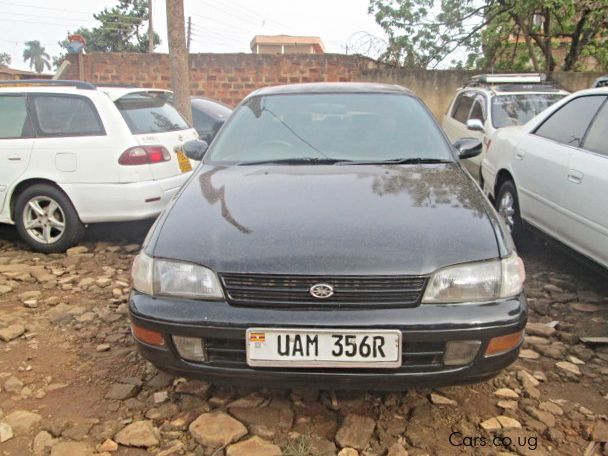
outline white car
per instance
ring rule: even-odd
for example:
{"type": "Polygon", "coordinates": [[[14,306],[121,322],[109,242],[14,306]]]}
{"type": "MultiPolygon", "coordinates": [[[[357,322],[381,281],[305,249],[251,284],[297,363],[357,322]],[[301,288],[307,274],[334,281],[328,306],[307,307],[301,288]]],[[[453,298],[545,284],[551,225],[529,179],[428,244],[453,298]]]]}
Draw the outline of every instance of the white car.
{"type": "Polygon", "coordinates": [[[555,102],[568,95],[567,91],[562,90],[550,84],[544,83],[544,75],[536,74],[484,74],[473,77],[466,86],[458,90],[443,119],[442,126],[447,135],[452,142],[464,137],[471,137],[482,140],[482,153],[475,157],[463,160],[463,164],[476,180],[480,179],[481,164],[493,133],[502,127],[523,124],[555,102]]]}
{"type": "Polygon", "coordinates": [[[168,101],[171,92],[137,88],[97,87],[80,81],[49,81],[34,83],[7,81],[0,84],[0,223],[16,224],[19,235],[34,249],[47,253],[63,251],[77,243],[82,238],[86,223],[128,221],[154,217],[161,211],[191,173],[192,165],[181,149],[183,143],[199,136],[168,101]]]}
{"type": "Polygon", "coordinates": [[[578,92],[560,101],[521,127],[505,128],[495,134],[490,148],[482,163],[483,189],[495,202],[496,208],[515,235],[520,230],[523,222],[528,223],[608,269],[608,88],[597,88],[578,92]]]}

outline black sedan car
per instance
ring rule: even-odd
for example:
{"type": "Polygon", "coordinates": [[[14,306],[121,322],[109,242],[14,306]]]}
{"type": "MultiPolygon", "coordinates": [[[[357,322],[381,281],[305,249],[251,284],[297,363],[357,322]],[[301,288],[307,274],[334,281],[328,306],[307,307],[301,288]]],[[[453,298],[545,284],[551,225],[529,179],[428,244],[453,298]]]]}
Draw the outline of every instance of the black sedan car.
{"type": "Polygon", "coordinates": [[[264,385],[388,390],[476,382],[492,377],[517,358],[527,318],[527,304],[523,292],[524,270],[506,227],[457,159],[480,153],[481,143],[467,138],[451,146],[423,103],[410,91],[394,85],[340,83],[279,86],[256,91],[241,103],[208,150],[203,142],[186,144],[187,155],[203,161],[154,225],[133,265],[133,291],[130,298],[131,327],[142,355],[162,370],[212,381],[264,385]]]}
{"type": "Polygon", "coordinates": [[[191,103],[193,119],[193,125],[202,140],[210,144],[219,130],[232,112],[231,108],[221,102],[207,98],[195,96],[191,98],[191,103]]]}

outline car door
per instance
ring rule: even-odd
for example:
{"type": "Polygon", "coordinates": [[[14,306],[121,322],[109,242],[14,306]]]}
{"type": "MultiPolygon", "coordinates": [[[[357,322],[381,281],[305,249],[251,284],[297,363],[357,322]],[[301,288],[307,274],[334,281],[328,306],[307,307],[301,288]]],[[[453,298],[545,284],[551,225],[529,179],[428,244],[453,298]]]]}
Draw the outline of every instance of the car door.
{"type": "Polygon", "coordinates": [[[554,112],[529,134],[523,135],[512,158],[511,164],[518,191],[521,215],[528,222],[564,242],[572,237],[571,214],[566,208],[568,204],[568,172],[573,152],[580,148],[587,128],[597,112],[605,97],[601,96],[582,96],[573,99],[554,112]]]}
{"type": "MultiPolygon", "coordinates": [[[[479,120],[484,126],[486,122],[486,114],[485,97],[480,93],[475,94],[471,109],[467,118],[467,121],[473,119],[479,120]]],[[[471,158],[463,160],[462,162],[465,167],[474,178],[479,181],[480,178],[481,164],[484,154],[483,153],[471,158]]],[[[482,140],[483,141],[485,137],[485,132],[473,131],[466,128],[466,121],[465,123],[465,128],[462,137],[470,137],[482,140]]],[[[485,153],[485,143],[483,146],[485,153]]]]}
{"type": "Polygon", "coordinates": [[[4,94],[0,95],[0,212],[3,210],[9,189],[26,170],[29,162],[33,144],[33,128],[28,108],[27,95],[22,93],[18,94],[4,94]]]}
{"type": "Polygon", "coordinates": [[[32,153],[31,172],[37,176],[50,178],[60,184],[105,183],[118,181],[117,158],[120,152],[107,134],[93,101],[87,96],[75,94],[37,92],[30,95],[29,99],[36,136],[32,153]]]}
{"type": "Polygon", "coordinates": [[[474,91],[467,90],[459,93],[454,101],[451,108],[444,118],[443,128],[449,139],[452,143],[461,138],[468,136],[470,132],[466,127],[466,122],[469,116],[476,94],[474,91]]]}
{"type": "Polygon", "coordinates": [[[582,148],[574,150],[570,156],[565,187],[565,208],[570,214],[571,222],[568,227],[567,239],[575,249],[598,262],[608,269],[608,101],[604,101],[599,111],[593,120],[585,136],[582,148]]]}

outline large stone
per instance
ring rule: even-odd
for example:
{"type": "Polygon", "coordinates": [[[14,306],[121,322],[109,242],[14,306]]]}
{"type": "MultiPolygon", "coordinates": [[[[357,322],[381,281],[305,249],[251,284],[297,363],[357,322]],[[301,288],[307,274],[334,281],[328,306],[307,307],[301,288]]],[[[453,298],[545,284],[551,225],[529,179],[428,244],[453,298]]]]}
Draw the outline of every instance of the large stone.
{"type": "Polygon", "coordinates": [[[76,246],[66,250],[66,254],[68,257],[73,256],[84,254],[89,252],[89,249],[85,246],[76,246]]]}
{"type": "Polygon", "coordinates": [[[338,454],[338,456],[359,456],[359,452],[356,449],[352,448],[343,448],[338,454]]]}
{"type": "Polygon", "coordinates": [[[14,324],[0,330],[0,340],[5,341],[3,342],[8,342],[20,336],[25,333],[25,327],[20,324],[14,324]]]}
{"type": "Polygon", "coordinates": [[[367,446],[375,428],[375,421],[369,417],[353,414],[348,414],[344,420],[341,427],[336,434],[336,442],[342,447],[351,447],[362,451],[367,446]]]}
{"type": "Polygon", "coordinates": [[[90,446],[85,443],[79,442],[60,442],[53,446],[51,452],[51,456],[88,456],[93,455],[94,451],[90,446]]]}
{"type": "Polygon", "coordinates": [[[259,408],[249,407],[231,407],[229,410],[230,414],[240,421],[248,425],[259,425],[271,428],[279,428],[284,430],[288,430],[291,428],[293,420],[293,412],[291,408],[287,407],[263,407],[259,408]]]}
{"type": "Polygon", "coordinates": [[[7,294],[13,290],[14,289],[10,286],[6,285],[0,285],[0,296],[7,294]]]}
{"type": "Polygon", "coordinates": [[[3,421],[12,427],[14,433],[17,434],[26,433],[33,427],[42,420],[42,416],[38,414],[24,410],[16,410],[11,413],[4,418],[3,421]]]}
{"type": "Polygon", "coordinates": [[[247,429],[243,424],[224,412],[214,412],[210,413],[205,413],[200,416],[190,424],[189,430],[194,439],[201,445],[217,448],[227,445],[238,440],[247,434],[247,429]]]}
{"type": "Polygon", "coordinates": [[[408,456],[408,452],[405,449],[401,444],[396,442],[388,449],[386,456],[408,456]]]}
{"type": "Polygon", "coordinates": [[[47,453],[47,449],[53,447],[56,442],[56,440],[49,432],[45,431],[40,431],[35,437],[32,444],[32,449],[35,455],[43,455],[47,453]]]}
{"type": "Polygon", "coordinates": [[[555,427],[556,422],[555,417],[550,413],[546,411],[539,410],[535,408],[530,408],[526,410],[531,416],[535,418],[549,428],[555,427]]]}
{"type": "Polygon", "coordinates": [[[145,448],[155,446],[159,444],[159,432],[153,425],[151,421],[135,421],[127,426],[117,433],[114,439],[118,444],[131,447],[143,447],[145,448]]]}
{"type": "Polygon", "coordinates": [[[526,333],[533,336],[549,337],[553,335],[556,330],[552,327],[545,324],[528,322],[526,329],[526,333]]]}
{"type": "Polygon", "coordinates": [[[502,427],[500,423],[496,417],[483,421],[484,422],[480,423],[480,427],[485,430],[490,432],[498,430],[502,427]]]}
{"type": "Polygon", "coordinates": [[[503,429],[517,429],[522,427],[520,423],[516,420],[512,418],[507,416],[502,415],[496,417],[503,429]]]}
{"type": "Polygon", "coordinates": [[[608,423],[605,421],[598,421],[594,427],[591,436],[592,440],[600,442],[608,442],[608,423]]]}
{"type": "Polygon", "coordinates": [[[570,306],[571,308],[580,312],[589,313],[597,312],[599,309],[598,305],[583,303],[572,303],[570,306]]]}
{"type": "Polygon", "coordinates": [[[4,383],[4,387],[5,391],[13,393],[19,393],[22,389],[24,385],[24,384],[21,380],[14,376],[10,376],[4,383]]]}
{"type": "Polygon", "coordinates": [[[560,369],[570,374],[572,374],[578,376],[582,375],[580,370],[578,366],[572,363],[565,361],[561,361],[556,363],[556,366],[560,369]]]}
{"type": "Polygon", "coordinates": [[[19,294],[18,296],[21,302],[25,302],[33,299],[37,299],[41,296],[41,292],[37,290],[32,290],[34,291],[27,291],[19,294]]]}
{"type": "Polygon", "coordinates": [[[0,443],[2,443],[12,438],[13,436],[13,432],[12,427],[8,424],[4,422],[0,422],[0,443]]]}
{"type": "Polygon", "coordinates": [[[499,398],[504,399],[517,399],[519,398],[519,394],[513,390],[508,388],[500,388],[494,392],[494,395],[499,398]]]}
{"type": "Polygon", "coordinates": [[[439,394],[435,393],[431,393],[430,395],[430,399],[433,404],[438,405],[457,405],[457,402],[453,400],[439,394]]]}
{"type": "Polygon", "coordinates": [[[105,399],[116,400],[124,400],[133,397],[137,394],[138,390],[137,385],[127,384],[113,384],[105,395],[105,399]]]}
{"type": "Polygon", "coordinates": [[[279,447],[257,436],[255,436],[244,441],[230,445],[227,449],[226,454],[228,456],[281,456],[282,452],[279,447]]]}

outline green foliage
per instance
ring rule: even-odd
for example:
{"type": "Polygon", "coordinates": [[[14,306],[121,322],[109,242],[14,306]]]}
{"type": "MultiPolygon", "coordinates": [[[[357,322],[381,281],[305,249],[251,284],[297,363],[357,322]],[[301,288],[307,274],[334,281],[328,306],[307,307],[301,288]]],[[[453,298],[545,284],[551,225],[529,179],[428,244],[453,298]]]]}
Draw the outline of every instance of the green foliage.
{"type": "Polygon", "coordinates": [[[50,60],[50,56],[45,52],[45,48],[41,46],[40,41],[34,40],[25,42],[25,48],[23,52],[23,59],[25,63],[29,62],[30,69],[34,68],[37,73],[42,73],[46,67],[49,71],[51,67],[50,60]]]}
{"type": "Polygon", "coordinates": [[[11,57],[9,54],[5,53],[0,53],[0,67],[7,67],[11,62],[11,57]]]}
{"type": "Polygon", "coordinates": [[[297,439],[289,441],[283,450],[283,456],[314,456],[311,442],[309,437],[302,435],[297,438],[297,439]]]}
{"type": "MultiPolygon", "coordinates": [[[[104,52],[147,52],[148,48],[147,23],[149,16],[147,0],[119,0],[117,5],[111,8],[106,8],[93,16],[101,25],[90,29],[82,27],[68,34],[80,34],[86,39],[86,51],[91,52],[95,51],[104,52]]],[[[154,37],[154,46],[158,45],[161,39],[155,32],[154,37]]],[[[68,41],[67,39],[59,43],[67,51],[68,41]]],[[[64,54],[54,61],[55,65],[60,64],[64,57],[64,54]]]]}
{"type": "Polygon", "coordinates": [[[608,63],[608,0],[370,0],[369,11],[388,35],[389,43],[383,59],[393,63],[416,68],[433,68],[442,63],[458,48],[460,57],[452,62],[453,66],[461,68],[488,68],[512,70],[533,70],[551,72],[556,68],[575,70],[581,68],[581,57],[593,56],[605,67],[608,63]]]}

